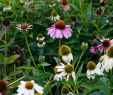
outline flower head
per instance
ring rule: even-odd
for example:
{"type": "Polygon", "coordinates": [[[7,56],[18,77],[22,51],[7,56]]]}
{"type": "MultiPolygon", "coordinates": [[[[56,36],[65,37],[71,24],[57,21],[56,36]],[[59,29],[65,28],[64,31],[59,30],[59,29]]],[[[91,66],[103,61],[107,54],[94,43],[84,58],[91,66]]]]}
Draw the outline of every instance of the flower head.
{"type": "Polygon", "coordinates": [[[61,94],[64,95],[75,95],[71,92],[70,92],[69,88],[68,88],[65,86],[63,86],[61,90],[61,94]]]}
{"type": "Polygon", "coordinates": [[[61,93],[64,94],[68,94],[70,92],[69,88],[68,88],[64,86],[63,88],[62,86],[61,93]]]}
{"type": "Polygon", "coordinates": [[[66,11],[70,10],[70,7],[67,1],[68,0],[62,0],[61,3],[61,5],[64,11],[66,11]]]}
{"type": "Polygon", "coordinates": [[[100,5],[103,6],[106,4],[106,0],[100,0],[100,5]]]}
{"type": "Polygon", "coordinates": [[[72,28],[71,30],[70,25],[65,25],[64,21],[63,20],[59,20],[49,28],[47,29],[48,31],[48,35],[50,35],[50,37],[55,38],[67,38],[67,39],[72,36],[72,28]]]}
{"type": "Polygon", "coordinates": [[[46,43],[42,40],[38,40],[37,46],[40,48],[45,46],[46,43]]]}
{"type": "Polygon", "coordinates": [[[28,31],[30,29],[32,29],[32,25],[26,24],[27,23],[23,24],[19,24],[15,27],[19,30],[23,30],[28,31]]]}
{"type": "Polygon", "coordinates": [[[111,41],[108,37],[108,39],[103,37],[100,41],[101,41],[102,44],[99,45],[99,50],[101,53],[104,52],[104,54],[109,46],[113,46],[113,38],[111,41]]]}
{"type": "Polygon", "coordinates": [[[39,33],[36,39],[38,40],[36,41],[41,40],[43,41],[45,38],[42,33],[39,33]]]}
{"type": "Polygon", "coordinates": [[[45,46],[46,43],[44,42],[45,36],[44,38],[43,34],[39,33],[36,39],[37,39],[38,43],[37,44],[38,47],[40,48],[44,46],[45,46]]]}
{"type": "Polygon", "coordinates": [[[87,73],[86,71],[87,75],[87,78],[90,79],[95,79],[95,75],[103,75],[103,73],[99,67],[97,66],[96,65],[93,61],[89,61],[87,64],[87,73]]]}
{"type": "Polygon", "coordinates": [[[27,82],[23,81],[19,82],[22,83],[17,87],[19,87],[17,91],[19,93],[16,95],[34,95],[35,90],[36,91],[42,94],[43,94],[43,87],[42,87],[37,84],[32,80],[33,81],[25,81],[27,82]]]}
{"type": "Polygon", "coordinates": [[[59,54],[60,56],[67,55],[70,53],[71,53],[71,48],[69,46],[65,45],[61,45],[59,49],[59,54]]]}
{"type": "Polygon", "coordinates": [[[81,45],[81,49],[85,51],[86,51],[88,47],[88,43],[84,42],[82,42],[81,45]]]}
{"type": "Polygon", "coordinates": [[[50,18],[51,20],[55,21],[60,20],[60,16],[54,11],[52,11],[50,18]]]}
{"type": "Polygon", "coordinates": [[[7,19],[6,18],[3,22],[3,26],[8,27],[10,26],[10,21],[7,19]]]}
{"type": "Polygon", "coordinates": [[[59,49],[59,54],[62,58],[62,59],[65,63],[69,63],[73,60],[73,56],[71,52],[71,48],[69,46],[65,45],[61,45],[59,49]]]}
{"type": "Polygon", "coordinates": [[[98,52],[99,48],[99,46],[97,45],[92,47],[91,46],[90,51],[91,53],[95,53],[98,52]]]}
{"type": "Polygon", "coordinates": [[[112,70],[113,66],[113,46],[110,46],[107,50],[105,55],[103,56],[102,57],[100,62],[98,63],[101,65],[99,65],[103,72],[105,69],[105,71],[108,72],[111,70],[112,70]]]}
{"type": "Polygon", "coordinates": [[[0,80],[0,92],[2,95],[6,95],[6,91],[7,92],[9,88],[9,84],[4,80],[0,80]]]}
{"type": "Polygon", "coordinates": [[[66,81],[68,81],[70,74],[72,76],[74,80],[76,79],[74,70],[74,66],[70,64],[63,65],[65,64],[61,63],[60,64],[60,65],[55,67],[56,73],[57,73],[54,78],[54,80],[58,80],[62,79],[61,80],[65,78],[66,78],[66,81]],[[58,78],[59,78],[60,79],[58,79],[58,78]]]}

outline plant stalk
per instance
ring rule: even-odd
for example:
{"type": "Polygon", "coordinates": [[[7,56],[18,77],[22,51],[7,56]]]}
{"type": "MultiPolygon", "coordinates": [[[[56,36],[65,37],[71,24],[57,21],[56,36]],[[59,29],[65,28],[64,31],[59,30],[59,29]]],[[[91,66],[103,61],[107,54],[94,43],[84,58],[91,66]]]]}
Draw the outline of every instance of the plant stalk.
{"type": "Polygon", "coordinates": [[[82,50],[82,52],[78,61],[76,66],[75,71],[76,71],[78,67],[82,57],[84,54],[84,50],[82,50]]]}
{"type": "Polygon", "coordinates": [[[36,64],[33,57],[29,46],[27,37],[25,32],[24,31],[24,35],[26,42],[27,47],[32,61],[36,69],[36,64]]]}

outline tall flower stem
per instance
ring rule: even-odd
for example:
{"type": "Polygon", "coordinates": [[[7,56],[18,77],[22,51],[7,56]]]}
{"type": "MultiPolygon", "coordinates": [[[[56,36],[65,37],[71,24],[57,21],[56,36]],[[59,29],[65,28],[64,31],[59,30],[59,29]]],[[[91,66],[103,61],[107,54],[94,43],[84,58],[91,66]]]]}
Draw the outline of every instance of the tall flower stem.
{"type": "Polygon", "coordinates": [[[25,32],[24,31],[24,35],[26,42],[27,47],[32,61],[36,69],[36,65],[33,57],[28,43],[27,37],[25,32]]]}
{"type": "Polygon", "coordinates": [[[76,95],[79,95],[77,84],[75,79],[74,84],[75,82],[75,87],[76,95]]]}
{"type": "Polygon", "coordinates": [[[4,75],[6,75],[6,67],[7,69],[6,64],[8,63],[6,63],[7,51],[7,27],[4,28],[5,32],[4,30],[4,35],[5,39],[4,37],[5,43],[5,51],[4,64],[4,75]]]}
{"type": "Polygon", "coordinates": [[[9,84],[10,86],[14,84],[19,81],[25,77],[25,74],[24,76],[11,83],[9,84]]]}
{"type": "Polygon", "coordinates": [[[75,71],[76,71],[78,67],[83,55],[84,55],[84,50],[82,50],[82,52],[78,61],[76,66],[75,71]]]}
{"type": "Polygon", "coordinates": [[[111,87],[112,83],[112,70],[110,70],[109,75],[109,81],[110,83],[109,84],[110,88],[109,95],[112,95],[112,91],[111,87]]]}
{"type": "MultiPolygon", "coordinates": [[[[60,55],[58,53],[58,61],[60,64],[61,59],[60,61],[60,55]]],[[[61,45],[61,39],[59,39],[59,47],[58,45],[59,49],[61,45]]]]}

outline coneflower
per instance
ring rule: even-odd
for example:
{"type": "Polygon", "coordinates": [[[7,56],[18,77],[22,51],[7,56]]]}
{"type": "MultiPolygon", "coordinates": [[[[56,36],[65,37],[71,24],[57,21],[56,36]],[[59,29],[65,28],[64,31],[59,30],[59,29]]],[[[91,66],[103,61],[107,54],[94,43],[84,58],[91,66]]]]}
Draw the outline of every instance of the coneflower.
{"type": "Polygon", "coordinates": [[[86,71],[87,75],[87,78],[90,79],[95,79],[95,75],[103,75],[103,73],[99,67],[97,66],[96,66],[95,62],[91,61],[90,60],[87,64],[87,73],[86,71]]]}
{"type": "Polygon", "coordinates": [[[6,95],[7,92],[9,88],[9,86],[8,82],[4,80],[0,80],[0,94],[2,95],[6,95]]]}
{"type": "Polygon", "coordinates": [[[61,45],[59,49],[59,54],[62,58],[62,60],[66,63],[71,63],[69,62],[73,61],[73,56],[71,52],[71,48],[69,46],[65,45],[61,45]]]}

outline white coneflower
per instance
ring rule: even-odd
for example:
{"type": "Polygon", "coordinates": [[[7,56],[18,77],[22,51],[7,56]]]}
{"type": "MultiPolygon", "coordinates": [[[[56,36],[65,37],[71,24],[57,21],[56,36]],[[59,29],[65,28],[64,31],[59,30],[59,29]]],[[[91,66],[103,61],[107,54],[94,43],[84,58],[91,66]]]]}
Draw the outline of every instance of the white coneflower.
{"type": "Polygon", "coordinates": [[[39,33],[36,39],[37,39],[38,43],[37,42],[37,46],[41,48],[41,47],[45,46],[46,43],[44,42],[45,36],[44,38],[43,34],[39,33]]]}
{"type": "Polygon", "coordinates": [[[86,71],[87,75],[87,78],[90,79],[95,79],[95,75],[103,75],[103,73],[99,67],[97,66],[96,65],[93,61],[89,61],[87,64],[87,73],[86,71]]]}
{"type": "Polygon", "coordinates": [[[37,46],[40,48],[45,46],[46,43],[44,41],[40,40],[38,40],[37,46]]]}
{"type": "Polygon", "coordinates": [[[39,33],[36,39],[38,40],[36,41],[41,40],[43,41],[45,38],[43,35],[44,34],[39,33]]]}
{"type": "Polygon", "coordinates": [[[21,23],[23,24],[19,24],[15,27],[19,30],[23,30],[28,31],[30,28],[31,30],[33,25],[26,24],[25,22],[25,24],[21,23]]]}
{"type": "Polygon", "coordinates": [[[54,11],[52,11],[50,18],[51,20],[55,21],[60,20],[60,16],[54,11]]]}
{"type": "Polygon", "coordinates": [[[61,91],[62,95],[74,95],[71,91],[70,93],[69,87],[68,89],[65,85],[64,87],[62,87],[61,91]]]}
{"type": "Polygon", "coordinates": [[[34,95],[35,91],[39,92],[39,93],[43,94],[43,87],[42,87],[37,84],[32,80],[33,81],[23,81],[19,82],[22,83],[17,87],[19,87],[17,91],[18,92],[17,95],[34,95]]]}
{"type": "Polygon", "coordinates": [[[62,58],[62,60],[66,63],[71,63],[69,62],[73,61],[73,56],[71,52],[71,48],[70,47],[66,45],[62,45],[59,49],[59,54],[62,58]]]}
{"type": "Polygon", "coordinates": [[[63,65],[65,64],[61,63],[60,64],[60,65],[55,67],[56,73],[57,73],[55,77],[60,79],[56,79],[56,80],[60,80],[61,78],[61,80],[66,78],[66,81],[68,81],[70,76],[72,76],[75,81],[76,78],[74,70],[74,66],[70,64],[63,65]]]}
{"type": "Polygon", "coordinates": [[[102,69],[103,67],[105,71],[108,72],[111,70],[112,70],[113,66],[113,46],[110,46],[107,50],[105,56],[104,54],[103,59],[100,63],[102,67],[102,69]]]}

